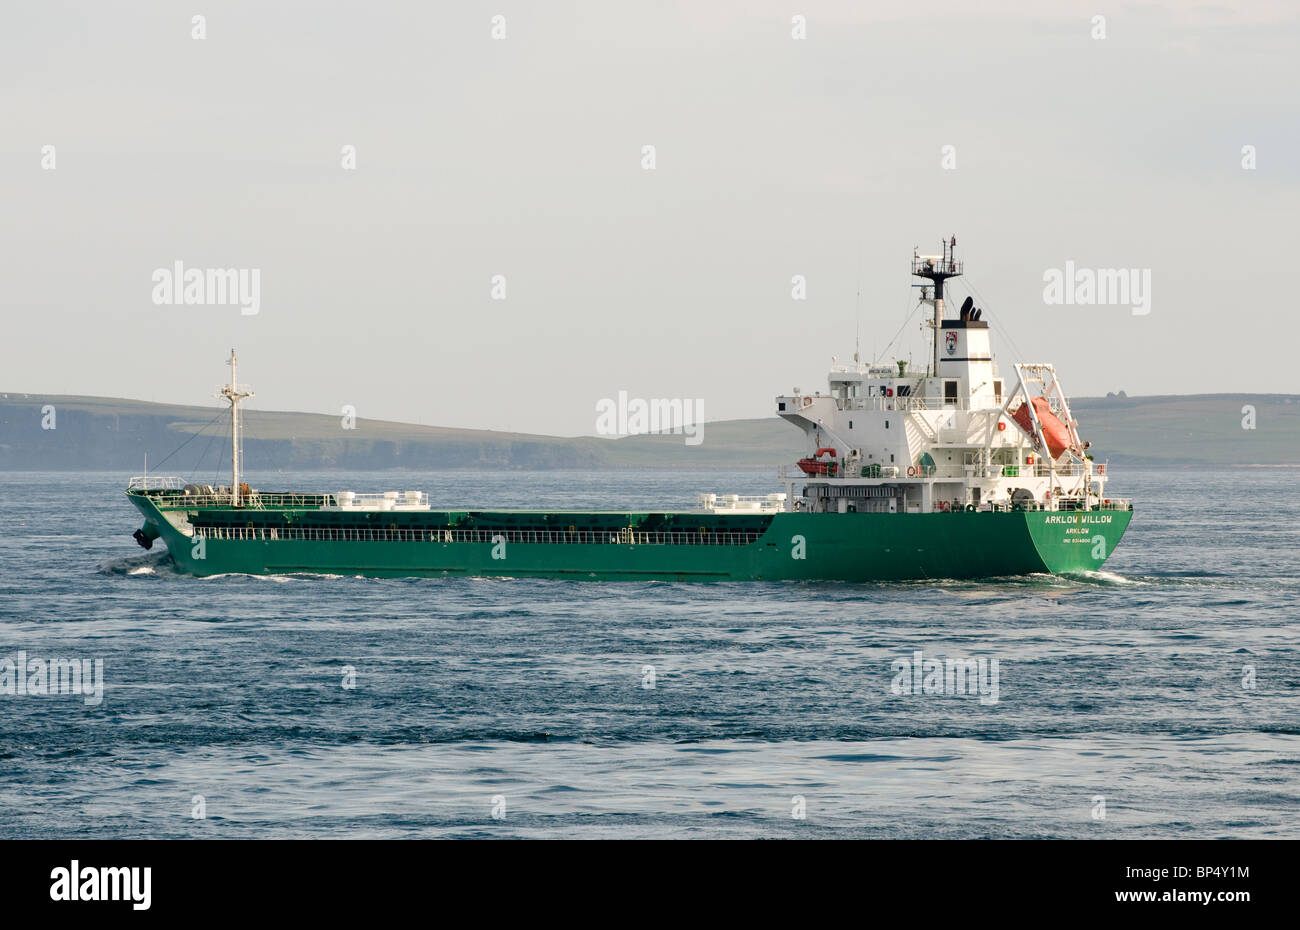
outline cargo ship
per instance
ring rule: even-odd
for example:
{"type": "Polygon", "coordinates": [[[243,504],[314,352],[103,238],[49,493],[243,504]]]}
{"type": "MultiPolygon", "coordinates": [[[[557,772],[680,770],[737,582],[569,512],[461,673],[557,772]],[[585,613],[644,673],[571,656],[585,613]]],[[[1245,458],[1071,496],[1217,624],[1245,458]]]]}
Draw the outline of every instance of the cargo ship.
{"type": "Polygon", "coordinates": [[[491,576],[595,580],[744,581],[824,580],[853,582],[985,578],[1098,570],[1118,544],[1132,517],[1131,501],[1107,495],[1108,469],[1087,450],[1056,371],[1050,363],[1018,362],[1004,375],[993,356],[988,322],[969,296],[952,318],[945,314],[945,283],[965,273],[952,236],[933,254],[913,254],[911,269],[932,348],[924,370],[910,371],[909,362],[833,364],[826,393],[795,391],[775,398],[775,413],[804,434],[807,455],[778,469],[781,491],[761,496],[701,494],[696,510],[641,511],[477,510],[434,507],[422,491],[267,493],[240,481],[240,404],[253,394],[238,383],[236,353],[230,354],[231,381],[219,394],[230,404],[232,473],[229,487],[188,483],[179,477],[141,476],[130,480],[126,494],[145,520],[133,537],[146,549],[162,538],[177,569],[193,575],[310,573],[389,577],[491,576]]]}

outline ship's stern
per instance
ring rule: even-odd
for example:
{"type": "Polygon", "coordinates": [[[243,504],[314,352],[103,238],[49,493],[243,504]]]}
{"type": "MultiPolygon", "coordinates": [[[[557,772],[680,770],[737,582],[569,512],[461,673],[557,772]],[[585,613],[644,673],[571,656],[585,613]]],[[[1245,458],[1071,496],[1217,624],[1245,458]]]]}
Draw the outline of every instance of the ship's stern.
{"type": "Polygon", "coordinates": [[[127,497],[143,518],[143,523],[132,535],[138,544],[146,550],[152,549],[155,541],[161,539],[166,546],[170,555],[179,568],[185,569],[189,564],[190,538],[176,526],[159,507],[154,499],[146,492],[131,487],[126,493],[127,497]]]}
{"type": "Polygon", "coordinates": [[[1133,511],[1129,509],[1103,509],[1099,510],[1050,512],[1032,511],[1025,514],[1029,533],[1041,559],[1051,573],[1095,571],[1100,570],[1123,536],[1131,520],[1133,511]]]}

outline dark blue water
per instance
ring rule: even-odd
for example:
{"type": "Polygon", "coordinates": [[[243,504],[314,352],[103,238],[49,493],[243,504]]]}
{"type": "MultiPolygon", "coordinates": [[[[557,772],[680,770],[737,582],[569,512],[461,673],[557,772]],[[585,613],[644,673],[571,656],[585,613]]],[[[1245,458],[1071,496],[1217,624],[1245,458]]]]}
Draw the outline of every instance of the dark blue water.
{"type": "MultiPolygon", "coordinates": [[[[595,583],[524,580],[371,580],[346,577],[190,578],[170,572],[163,547],[144,555],[128,536],[140,523],[121,492],[126,475],[0,474],[0,656],[103,659],[103,703],[72,695],[0,695],[0,835],[7,837],[789,836],[926,837],[1300,836],[1300,471],[1289,468],[1118,474],[1111,491],[1136,498],[1133,527],[1103,572],[1081,577],[892,585],[595,583]],[[999,660],[998,702],[957,694],[895,695],[893,661],[913,654],[999,660]],[[346,666],[355,669],[355,687],[343,687],[346,666]]],[[[777,489],[768,472],[643,472],[249,476],[264,489],[428,490],[435,506],[638,507],[691,506],[698,491],[765,493],[777,489]]]]}

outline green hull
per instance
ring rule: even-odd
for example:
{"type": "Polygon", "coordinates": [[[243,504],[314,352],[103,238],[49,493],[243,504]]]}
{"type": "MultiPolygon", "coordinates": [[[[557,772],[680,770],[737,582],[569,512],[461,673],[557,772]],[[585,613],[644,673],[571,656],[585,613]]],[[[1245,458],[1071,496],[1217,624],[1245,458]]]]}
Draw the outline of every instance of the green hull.
{"type": "Polygon", "coordinates": [[[368,513],[343,515],[315,510],[237,510],[222,508],[190,514],[190,519],[216,518],[247,538],[194,538],[178,530],[148,494],[127,492],[145,518],[144,535],[163,539],[178,569],[192,575],[317,573],[385,577],[496,576],[610,580],[722,581],[789,580],[885,581],[942,578],[976,578],[1098,570],[1119,542],[1131,518],[1131,510],[966,512],[921,514],[855,513],[781,513],[760,518],[752,515],[539,513],[421,514],[368,513]],[[680,539],[682,534],[629,533],[626,541],[616,533],[600,542],[536,541],[507,532],[495,541],[467,541],[433,532],[406,530],[407,539],[382,538],[404,526],[428,526],[433,519],[460,526],[467,516],[484,526],[553,524],[557,526],[601,522],[606,527],[710,524],[689,544],[661,540],[680,539]],[[285,538],[303,526],[326,526],[370,524],[366,539],[285,538]]]}

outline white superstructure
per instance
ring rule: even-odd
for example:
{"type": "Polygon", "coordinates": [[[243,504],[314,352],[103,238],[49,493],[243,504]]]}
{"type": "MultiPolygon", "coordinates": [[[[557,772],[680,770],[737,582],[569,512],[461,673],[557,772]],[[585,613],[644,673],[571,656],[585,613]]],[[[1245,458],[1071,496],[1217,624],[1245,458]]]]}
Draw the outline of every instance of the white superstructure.
{"type": "Polygon", "coordinates": [[[988,324],[968,297],[956,318],[944,319],[943,281],[963,274],[962,264],[954,259],[955,236],[937,256],[914,256],[912,273],[932,282],[922,286],[921,301],[933,306],[934,361],[923,371],[909,371],[907,363],[838,365],[829,372],[828,394],[795,392],[776,398],[776,414],[805,431],[808,454],[797,466],[783,467],[788,509],[922,513],[954,509],[987,510],[991,508],[1076,509],[1103,503],[1107,468],[1088,457],[1055,369],[1047,363],[1021,363],[1002,373],[993,355],[988,324]]]}

